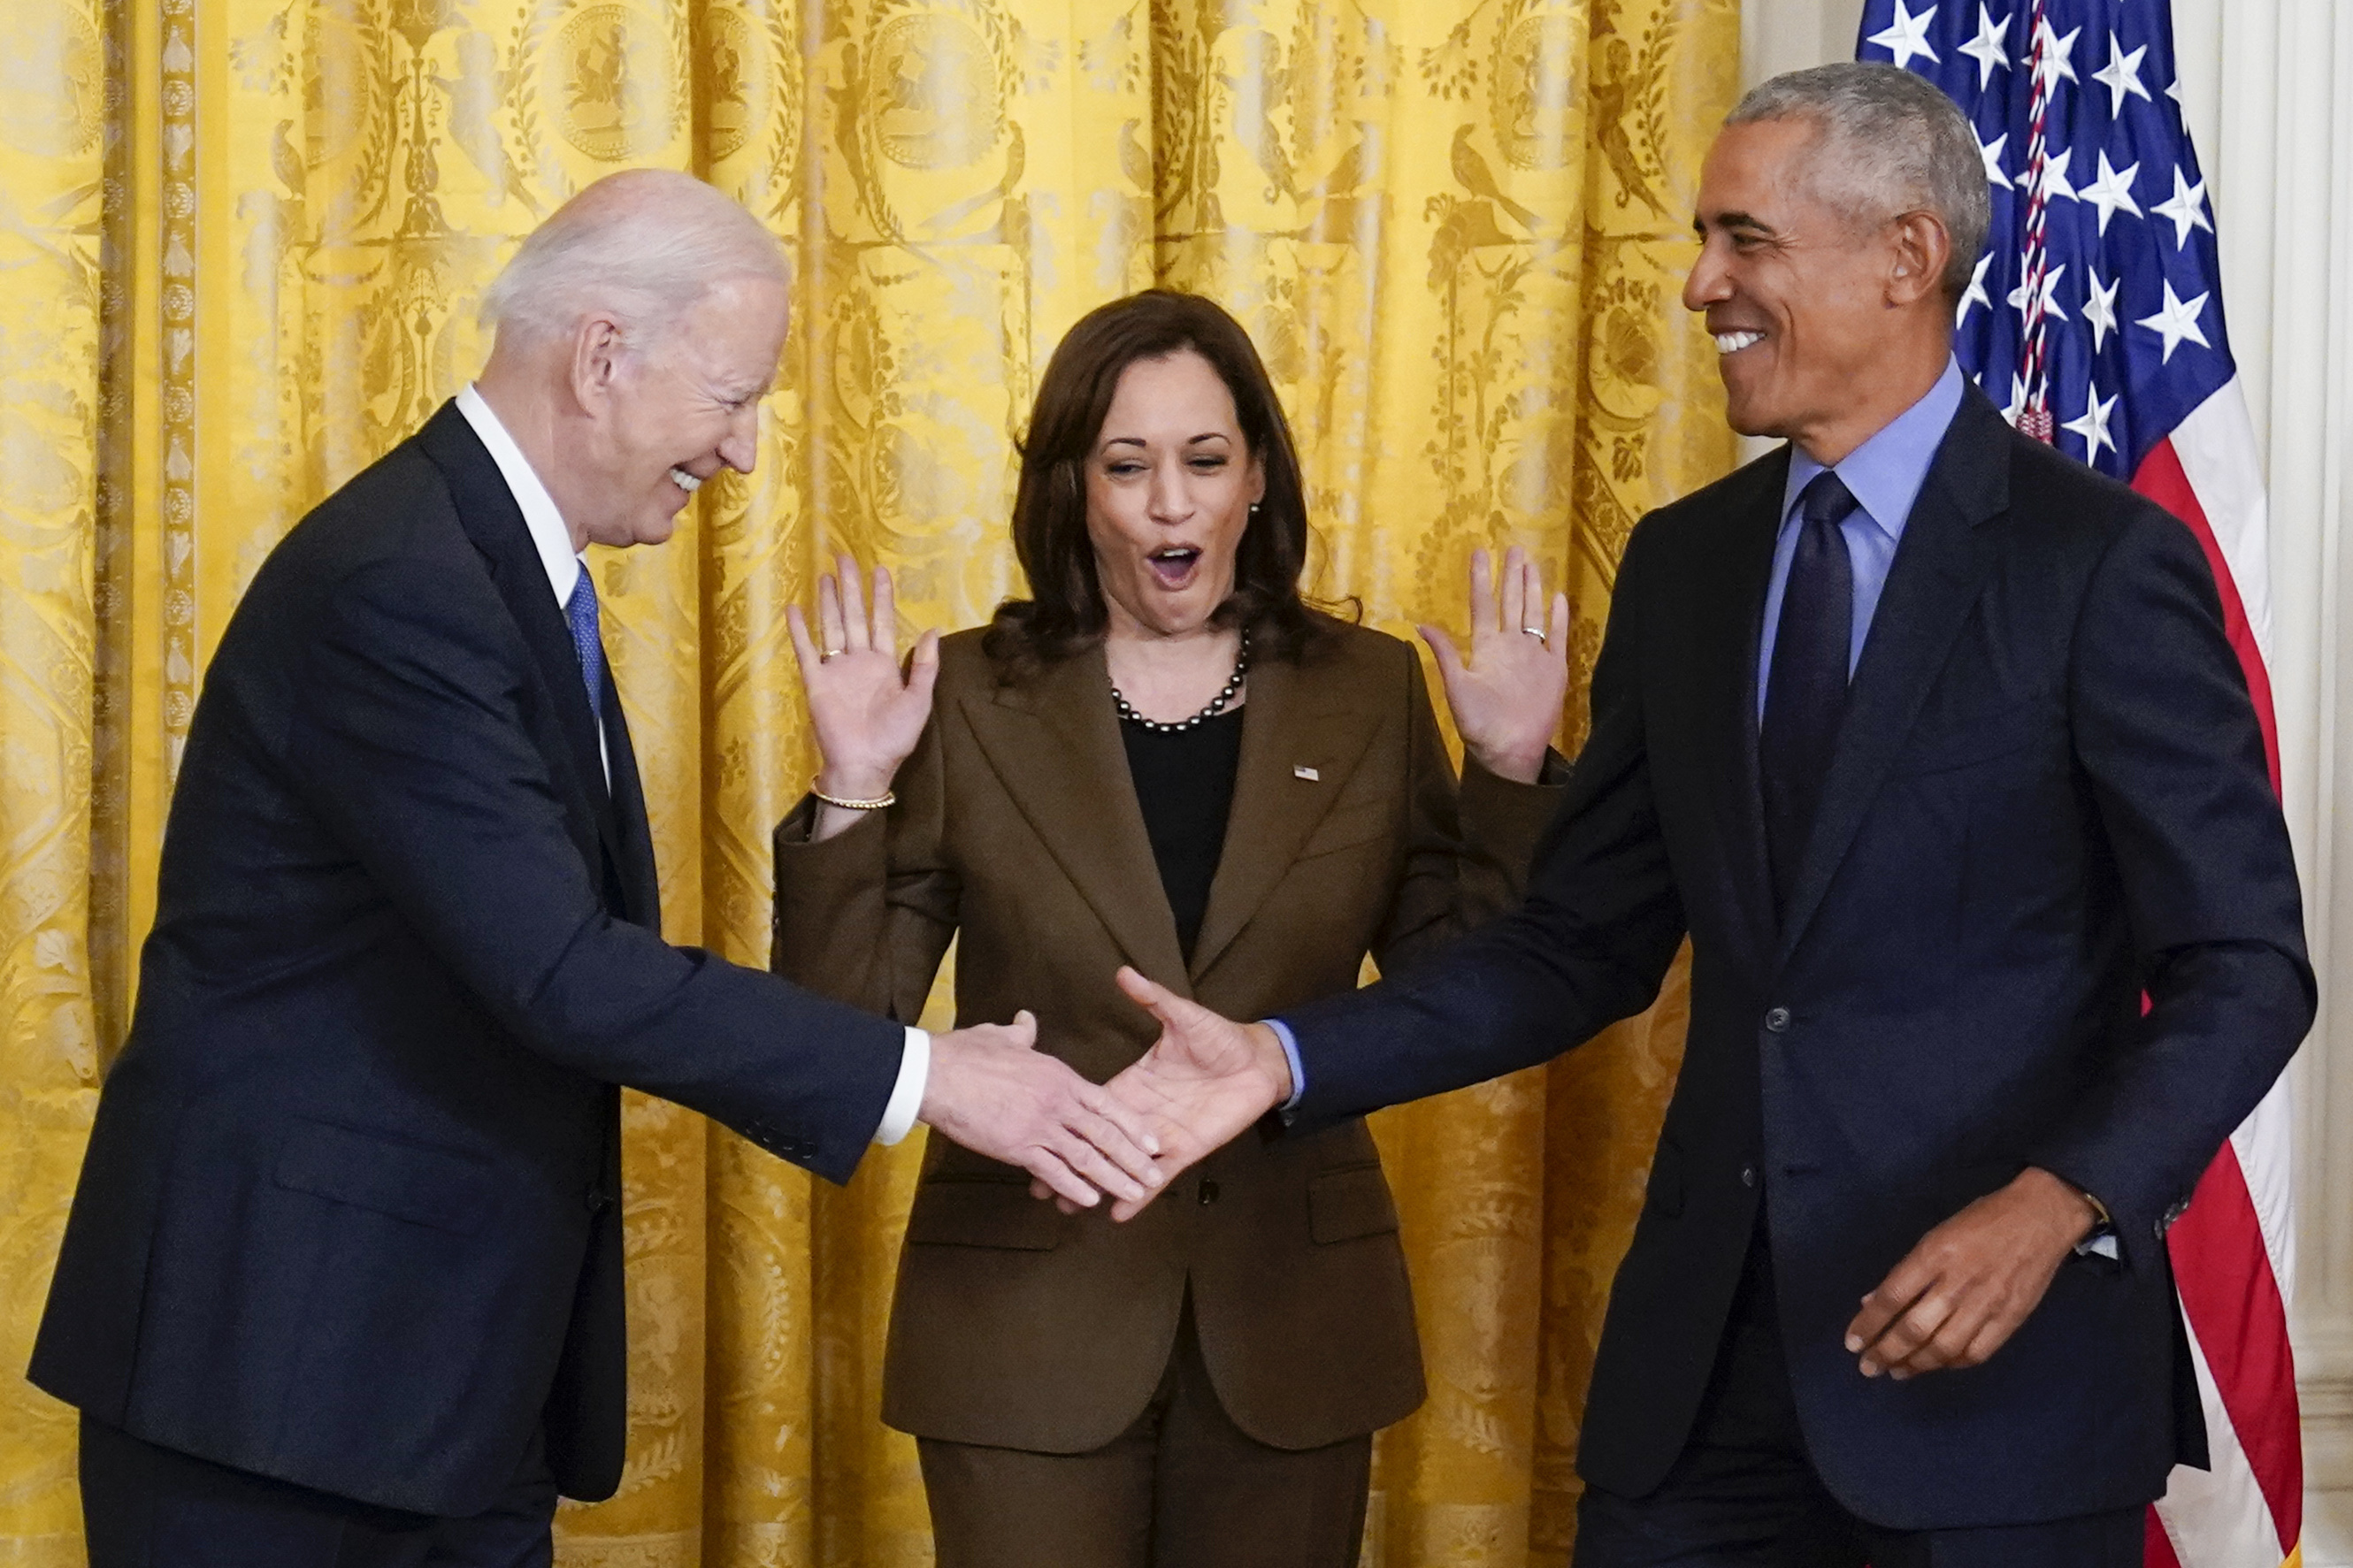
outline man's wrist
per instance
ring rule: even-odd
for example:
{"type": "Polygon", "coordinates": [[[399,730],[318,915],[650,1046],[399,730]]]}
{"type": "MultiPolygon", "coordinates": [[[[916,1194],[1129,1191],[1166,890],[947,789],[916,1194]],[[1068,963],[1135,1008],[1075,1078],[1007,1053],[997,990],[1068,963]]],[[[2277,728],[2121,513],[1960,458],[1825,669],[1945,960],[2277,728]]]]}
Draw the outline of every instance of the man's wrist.
{"type": "Polygon", "coordinates": [[[2052,1192],[2056,1201],[2063,1203],[2071,1229],[2068,1238],[2071,1247],[2079,1247],[2099,1236],[2113,1233],[2113,1225],[2107,1209],[2094,1195],[2055,1173],[2040,1167],[2030,1166],[2021,1179],[2040,1178],[2040,1184],[2052,1192]]]}
{"type": "Polygon", "coordinates": [[[1260,1048],[1260,1058],[1276,1095],[1272,1106],[1288,1119],[1298,1104],[1304,1091],[1304,1081],[1295,1037],[1287,1025],[1277,1019],[1267,1019],[1248,1026],[1260,1048]],[[1272,1050],[1266,1048],[1271,1040],[1272,1050]]]}

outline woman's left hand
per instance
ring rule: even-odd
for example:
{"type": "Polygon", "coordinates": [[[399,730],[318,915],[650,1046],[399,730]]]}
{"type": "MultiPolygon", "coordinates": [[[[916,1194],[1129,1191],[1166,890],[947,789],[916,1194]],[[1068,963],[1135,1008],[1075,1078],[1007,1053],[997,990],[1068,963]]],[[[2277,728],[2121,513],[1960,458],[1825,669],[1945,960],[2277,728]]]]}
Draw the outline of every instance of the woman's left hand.
{"type": "Polygon", "coordinates": [[[1452,717],[1467,750],[1493,774],[1523,783],[1537,782],[1551,739],[1559,727],[1568,683],[1567,641],[1571,615],[1565,593],[1552,595],[1547,626],[1539,568],[1515,545],[1505,553],[1500,594],[1487,550],[1474,552],[1471,570],[1472,644],[1467,663],[1446,631],[1426,624],[1417,628],[1436,657],[1452,717]]]}

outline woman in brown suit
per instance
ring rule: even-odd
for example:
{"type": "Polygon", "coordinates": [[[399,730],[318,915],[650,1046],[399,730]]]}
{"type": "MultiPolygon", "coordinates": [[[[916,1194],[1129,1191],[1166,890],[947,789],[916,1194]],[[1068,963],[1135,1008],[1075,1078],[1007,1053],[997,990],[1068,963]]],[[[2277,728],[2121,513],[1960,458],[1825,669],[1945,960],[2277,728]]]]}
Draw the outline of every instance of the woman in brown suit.
{"type": "MultiPolygon", "coordinates": [[[[1157,1030],[1113,982],[1123,963],[1231,1016],[1261,1016],[1356,984],[1363,956],[1402,967],[1513,899],[1556,792],[1539,782],[1565,693],[1566,598],[1546,609],[1534,568],[1514,550],[1497,593],[1482,552],[1473,564],[1472,656],[1426,626],[1470,760],[1459,789],[1411,647],[1308,608],[1298,590],[1308,535],[1299,470],[1283,413],[1246,333],[1210,301],[1156,290],[1105,305],[1075,325],[1047,367],[1022,458],[1013,536],[1033,597],[1007,603],[987,630],[922,637],[902,674],[890,577],[876,572],[870,617],[853,563],[820,584],[817,638],[792,615],[823,765],[813,793],[777,829],[776,968],[801,983],[912,1022],[955,935],[958,1011],[976,1018],[1035,1010],[1040,1047],[1102,1081],[1141,1055],[1157,1030]]],[[[1355,1121],[1309,1137],[1239,1140],[1126,1226],[1037,1200],[1024,1173],[934,1139],[913,1206],[889,1331],[883,1417],[917,1436],[942,1568],[1351,1568],[1364,1521],[1371,1432],[1413,1411],[1424,1390],[1397,1215],[1369,1131],[1355,1121]]]]}

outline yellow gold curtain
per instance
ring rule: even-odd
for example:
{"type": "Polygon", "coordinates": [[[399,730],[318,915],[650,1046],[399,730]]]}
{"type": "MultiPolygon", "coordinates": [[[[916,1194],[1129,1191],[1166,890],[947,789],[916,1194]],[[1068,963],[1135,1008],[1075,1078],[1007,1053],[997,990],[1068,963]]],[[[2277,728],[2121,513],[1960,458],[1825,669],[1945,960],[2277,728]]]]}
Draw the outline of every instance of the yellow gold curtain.
{"type": "MultiPolygon", "coordinates": [[[[628,163],[691,168],[741,199],[785,240],[797,268],[794,329],[754,478],[708,487],[670,545],[593,559],[650,798],[669,934],[756,963],[766,951],[767,828],[802,789],[809,759],[782,616],[835,547],[896,567],[910,626],[975,624],[1015,584],[1005,533],[1014,436],[1051,345],[1084,309],[1155,280],[1216,294],[1252,328],[1299,430],[1319,534],[1314,591],[1359,597],[1376,625],[1460,620],[1469,551],[1525,542],[1571,588],[1581,682],[1630,520],[1730,464],[1711,359],[1674,302],[1697,158],[1736,84],[1738,0],[14,0],[0,71],[0,1568],[79,1564],[70,1414],[19,1382],[106,1057],[125,1029],[174,769],[208,653],[261,557],[304,510],[414,426],[482,360],[472,302],[517,239],[578,185],[628,163]]],[[[911,1443],[876,1422],[881,1321],[918,1151],[878,1152],[848,1190],[827,1189],[687,1113],[632,1096],[628,1115],[633,1443],[620,1495],[560,1516],[561,1562],[623,1567],[928,1563],[931,1551],[911,1443]]],[[[1366,1562],[1395,1568],[1565,1563],[1573,1531],[1575,1435],[1595,1333],[1681,1044],[1681,984],[1655,1009],[1555,1066],[1380,1119],[1413,1262],[1431,1376],[1430,1405],[1379,1441],[1366,1562]]]]}

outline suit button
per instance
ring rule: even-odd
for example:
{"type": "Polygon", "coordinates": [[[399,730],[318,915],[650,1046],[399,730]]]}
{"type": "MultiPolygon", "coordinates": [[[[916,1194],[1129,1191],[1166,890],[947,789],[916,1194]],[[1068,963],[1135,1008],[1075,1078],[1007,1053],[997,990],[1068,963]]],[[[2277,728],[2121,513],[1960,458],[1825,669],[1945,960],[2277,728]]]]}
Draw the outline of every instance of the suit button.
{"type": "Polygon", "coordinates": [[[1213,1180],[1205,1179],[1198,1184],[1198,1202],[1204,1206],[1214,1205],[1218,1201],[1219,1190],[1217,1183],[1213,1180]]]}
{"type": "Polygon", "coordinates": [[[593,1184],[585,1193],[586,1206],[592,1215],[599,1214],[609,1205],[611,1200],[600,1187],[593,1184]]]}
{"type": "Polygon", "coordinates": [[[1747,1164],[1743,1166],[1739,1173],[1739,1179],[1744,1188],[1753,1189],[1757,1184],[1758,1177],[1757,1167],[1753,1164],[1747,1164]]]}
{"type": "Polygon", "coordinates": [[[1786,1032],[1791,1022],[1791,1015],[1786,1007],[1776,1006],[1767,1011],[1764,1019],[1764,1026],[1769,1033],[1779,1034],[1786,1032]]]}

